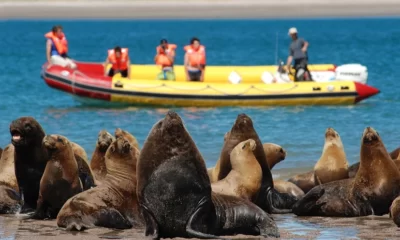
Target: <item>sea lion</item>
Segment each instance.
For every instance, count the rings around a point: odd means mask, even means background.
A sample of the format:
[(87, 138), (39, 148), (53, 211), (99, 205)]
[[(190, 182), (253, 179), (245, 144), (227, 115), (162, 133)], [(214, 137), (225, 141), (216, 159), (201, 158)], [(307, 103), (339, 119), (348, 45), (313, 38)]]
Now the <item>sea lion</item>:
[(299, 199), (305, 195), (304, 191), (298, 187), (298, 186), (293, 183), (286, 181), (282, 180), (274, 179), (274, 187), (277, 191), (281, 193), (285, 193), (290, 195), (298, 199)]
[(373, 214), (376, 215), (383, 215), (388, 213), (393, 200), (400, 194), (400, 171), (392, 160), (383, 143), (378, 133), (372, 127), (367, 127), (364, 131), (361, 141), (360, 160), (360, 167), (354, 179), (346, 179), (332, 182), (316, 186), (293, 206), (293, 213), (299, 216), (326, 216), (345, 217), (364, 216)]
[(123, 136), (127, 138), (130, 143), (140, 151), (140, 149), (139, 144), (137, 140), (133, 135), (126, 131), (121, 129), (122, 128), (117, 128), (115, 131), (115, 137), (118, 138), (119, 136)]
[(322, 184), (334, 181), (348, 178), (348, 164), (346, 156), (342, 142), (339, 134), (332, 128), (327, 128), (325, 134), (325, 142), (321, 156), (317, 163), (315, 164), (314, 169), (315, 183)]
[[(236, 197), (216, 194), (212, 198), (210, 181), (208, 177), (204, 161), (201, 155), (178, 114), (174, 112), (168, 112), (166, 117), (155, 124), (149, 134), (143, 146), (138, 164), (138, 187), (137, 191), (140, 208), (146, 223), (146, 236), (150, 235), (154, 238), (192, 237), (205, 238), (219, 238), (215, 236), (226, 233), (237, 233), (268, 236), (279, 236), (276, 225), (268, 215), (254, 204)], [(160, 191), (164, 193), (160, 196)]]
[(315, 174), (313, 170), (310, 171), (305, 173), (299, 174), (296, 175), (288, 179), (288, 182), (290, 182), (294, 184), (300, 188), (305, 194), (318, 184), (315, 181)]
[(40, 181), (46, 165), (47, 159), (46, 153), (42, 147), (42, 141), (45, 134), (40, 124), (32, 117), (21, 117), (11, 122), (10, 126), (11, 142), (15, 149), (15, 173), (20, 192), (24, 197), (24, 204), (20, 213), (22, 213), (36, 209), (39, 192)]
[(82, 183), (83, 189), (84, 190), (86, 190), (96, 186), (95, 182), (96, 182), (94, 175), (89, 165), (87, 155), (85, 151), (81, 146), (76, 143), (72, 142), (70, 142), (72, 149), (74, 153), (74, 156), (77, 162), (78, 166), (79, 173), (79, 177)]
[(64, 205), (57, 216), (57, 225), (68, 230), (82, 230), (96, 226), (101, 227), (121, 229), (127, 229), (133, 226), (141, 226), (141, 221), (138, 209), (136, 193), (136, 164), (139, 154), (137, 148), (131, 145), (128, 139), (124, 137), (119, 137), (111, 144), (106, 153), (105, 158), (107, 173), (102, 184), (78, 194), (69, 199)]
[(259, 190), (261, 185), (262, 175), (262, 170), (258, 162), (253, 153), (256, 147), (255, 140), (249, 139), (238, 144), (231, 152), (230, 157), (232, 168), (230, 172), (225, 178), (221, 180), (211, 184), (212, 190), (213, 192), (226, 195), (234, 196), (251, 201), (252, 198), (257, 194)]
[(276, 144), (272, 143), (264, 143), (263, 146), (264, 151), (266, 156), (267, 162), (270, 169), (270, 170), (278, 163), (282, 161), (286, 158), (286, 151), (280, 146)]
[(47, 162), (46, 167), (40, 182), (40, 188), (39, 197), (37, 203), (37, 208), (34, 214), (29, 218), (36, 219), (55, 219), (62, 206), (71, 197), (83, 191), (81, 180), (80, 182), (78, 164), (74, 156), (74, 152), (72, 148), (72, 145), (66, 137), (59, 135), (46, 135), (43, 139), (43, 147), (47, 150), (49, 158)]
[(393, 201), (390, 207), (390, 210), (389, 215), (392, 219), (394, 223), (395, 223), (397, 227), (400, 227), (400, 196)]
[(2, 154), (3, 152), (3, 150), (0, 146), (0, 158)]
[(263, 146), (253, 126), (252, 120), (245, 114), (239, 114), (232, 128), (227, 136), (222, 149), (220, 157), (220, 170), (218, 176), (218, 181), (224, 178), (228, 175), (232, 168), (230, 160), (230, 154), (231, 152), (237, 144), (248, 139), (253, 139), (256, 143), (256, 147), (254, 154), (261, 167), (263, 174), (260, 190), (256, 197), (252, 201), (269, 213), (286, 213), (291, 212), (291, 206), (298, 200), (295, 198), (287, 194), (280, 193), (274, 189), (272, 175), (268, 165)]
[(14, 152), (14, 146), (11, 144), (7, 145), (2, 153), (0, 160), (0, 214), (12, 214), (18, 212), (21, 207), (21, 204), (18, 183), (15, 175)]
[(394, 159), (399, 159), (400, 157), (400, 147), (398, 148), (397, 148), (390, 153), (391, 158)]
[(102, 181), (106, 175), (107, 171), (105, 163), (105, 154), (108, 148), (115, 139), (110, 133), (105, 130), (101, 130), (98, 135), (98, 138), (96, 143), (96, 147), (93, 153), (90, 163), (90, 167), (92, 170), (95, 177), (97, 181)]

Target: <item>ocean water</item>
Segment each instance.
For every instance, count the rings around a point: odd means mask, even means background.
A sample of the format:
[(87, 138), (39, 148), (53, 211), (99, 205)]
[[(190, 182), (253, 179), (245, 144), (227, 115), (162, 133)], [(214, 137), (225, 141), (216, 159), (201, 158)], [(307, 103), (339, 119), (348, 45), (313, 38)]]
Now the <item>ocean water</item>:
[(310, 42), (309, 55), (311, 63), (360, 63), (367, 66), (369, 71), (368, 84), (380, 89), (381, 93), (359, 104), (351, 106), (303, 106), (256, 108), (210, 108), (206, 109), (186, 108), (173, 109), (180, 114), (206, 161), (208, 167), (213, 166), (219, 155), (225, 132), (229, 131), (238, 113), (247, 113), (253, 120), (257, 131), (262, 141), (280, 144), (287, 150), (287, 158), (274, 168), (280, 173), (289, 175), (299, 169), (313, 166), (320, 155), (324, 142), (324, 132), (327, 127), (333, 127), (340, 133), (350, 164), (358, 161), (361, 135), (365, 127), (371, 126), (378, 130), (389, 151), (399, 146), (399, 126), (398, 115), (400, 100), (398, 92), (400, 69), (400, 42), (400, 19), (387, 18), (383, 19), (368, 19), (258, 20), (190, 20), (150, 21), (146, 20), (130, 21), (45, 21), (38, 20), (20, 21), (0, 21), (1, 36), (0, 47), (0, 77), (2, 85), (0, 89), (0, 147), (10, 143), (9, 125), (12, 120), (22, 116), (33, 116), (41, 123), (47, 133), (61, 134), (83, 146), (91, 157), (99, 130), (104, 129), (112, 132), (118, 127), (128, 130), (137, 137), (141, 145), (155, 122), (164, 116), (169, 109), (89, 107), (81, 104), (65, 93), (49, 88), (40, 77), (40, 67), (45, 61), (45, 34), (55, 24), (62, 24), (69, 41), (70, 56), (76, 60), (97, 62), (105, 60), (107, 49), (118, 45), (129, 47), (132, 63), (152, 63), (156, 47), (162, 37), (178, 45), (177, 63), (182, 63), (183, 47), (196, 35), (207, 48), (208, 65), (266, 65), (275, 64), (277, 58), (286, 61), (290, 40), (287, 34), (288, 27), (296, 26), (300, 35)]

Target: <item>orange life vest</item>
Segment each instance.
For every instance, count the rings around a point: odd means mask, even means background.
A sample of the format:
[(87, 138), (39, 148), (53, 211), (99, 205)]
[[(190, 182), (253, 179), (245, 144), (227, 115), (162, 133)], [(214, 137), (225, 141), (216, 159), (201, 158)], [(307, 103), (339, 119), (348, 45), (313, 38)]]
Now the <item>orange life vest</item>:
[(65, 36), (63, 32), (62, 35), (62, 37), (60, 38), (54, 35), (54, 34), (52, 31), (45, 34), (45, 36), (46, 38), (51, 39), (56, 48), (59, 55), (66, 54), (68, 51), (68, 44)]
[(167, 57), (167, 53), (172, 54), (170, 55), (175, 56), (175, 50), (177, 47), (177, 45), (173, 44), (168, 44), (166, 49), (165, 50), (160, 46), (159, 46), (156, 48), (157, 54), (155, 61), (157, 65), (161, 65), (163, 67), (169, 67), (173, 65), (173, 62)]
[(108, 60), (112, 65), (112, 69), (117, 70), (125, 70), (129, 67), (128, 64), (128, 49), (126, 48), (122, 48), (121, 50), (121, 54), (120, 58), (117, 58), (115, 53), (114, 49), (112, 49), (108, 50)]
[(190, 66), (192, 66), (205, 65), (206, 63), (205, 47), (202, 45), (201, 44), (197, 50), (196, 50), (191, 46), (193, 45), (188, 45), (184, 47), (184, 50), (189, 54), (188, 57), (189, 62)]

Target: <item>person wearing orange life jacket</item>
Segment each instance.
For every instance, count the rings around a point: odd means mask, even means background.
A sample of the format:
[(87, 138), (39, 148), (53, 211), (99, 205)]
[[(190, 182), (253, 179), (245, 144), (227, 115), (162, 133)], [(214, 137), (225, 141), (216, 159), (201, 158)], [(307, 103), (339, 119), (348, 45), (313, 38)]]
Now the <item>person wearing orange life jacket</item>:
[(76, 67), (76, 64), (69, 58), (67, 54), (68, 52), (68, 45), (62, 26), (58, 25), (59, 26), (54, 26), (51, 31), (46, 34), (45, 33), (45, 38), (47, 38), (48, 39), (46, 43), (46, 54), (47, 60), (50, 64), (59, 65), (65, 67), (69, 67), (73, 69), (77, 68)]
[(200, 39), (193, 37), (190, 42), (191, 44), (184, 47), (184, 49), (186, 52), (184, 59), (184, 63), (186, 74), (187, 80), (190, 81), (204, 81), (204, 75), (206, 63), (206, 59), (205, 48), (203, 45), (200, 45)]
[(162, 72), (156, 77), (160, 80), (175, 80), (175, 76), (173, 68), (175, 57), (175, 49), (178, 47), (174, 44), (169, 44), (167, 40), (166, 39), (162, 39), (159, 46), (157, 46), (156, 51), (156, 55), (154, 59), (154, 60), (156, 64), (157, 65), (161, 66)]
[[(127, 48), (122, 48), (118, 46), (117, 46), (113, 49), (108, 50), (108, 56), (104, 64), (104, 73), (106, 76), (113, 77), (116, 73), (120, 72), (122, 77), (130, 79), (130, 60)], [(112, 66), (107, 73), (107, 65), (111, 62)]]

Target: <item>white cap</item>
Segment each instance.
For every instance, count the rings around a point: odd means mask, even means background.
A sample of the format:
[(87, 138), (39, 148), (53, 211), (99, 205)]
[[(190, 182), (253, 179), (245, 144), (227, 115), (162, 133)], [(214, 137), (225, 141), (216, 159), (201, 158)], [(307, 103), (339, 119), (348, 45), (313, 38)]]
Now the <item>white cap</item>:
[(289, 35), (298, 33), (296, 28), (294, 27), (293, 27), (289, 29), (288, 33)]

